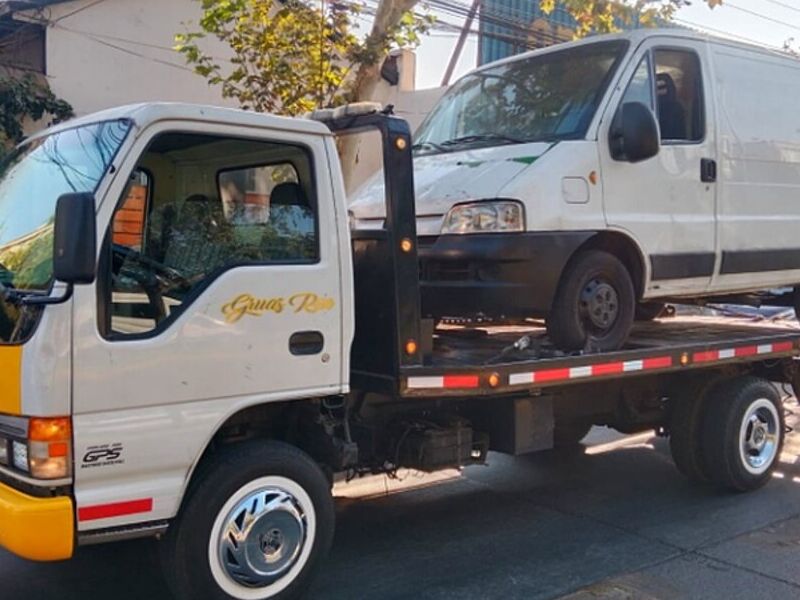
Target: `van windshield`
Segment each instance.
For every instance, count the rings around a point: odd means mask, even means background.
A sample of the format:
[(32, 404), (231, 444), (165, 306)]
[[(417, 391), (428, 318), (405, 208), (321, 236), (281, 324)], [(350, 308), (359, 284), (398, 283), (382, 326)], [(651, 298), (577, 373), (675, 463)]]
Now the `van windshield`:
[(627, 47), (627, 42), (621, 40), (589, 44), (512, 61), (465, 76), (446, 93), (420, 127), (415, 137), (415, 150), (418, 155), (458, 150), (468, 147), (540, 141), (552, 141), (583, 138), (605, 90)]
[[(130, 122), (126, 120), (114, 120), (69, 129), (30, 141), (16, 149), (0, 166), (0, 282), (3, 288), (15, 289), (21, 292), (47, 292), (53, 281), (53, 238), (56, 202), (61, 194), (73, 192), (95, 192), (103, 176), (130, 129)], [(24, 337), (19, 322), (25, 311), (4, 294), (0, 301), (0, 342), (8, 342)]]

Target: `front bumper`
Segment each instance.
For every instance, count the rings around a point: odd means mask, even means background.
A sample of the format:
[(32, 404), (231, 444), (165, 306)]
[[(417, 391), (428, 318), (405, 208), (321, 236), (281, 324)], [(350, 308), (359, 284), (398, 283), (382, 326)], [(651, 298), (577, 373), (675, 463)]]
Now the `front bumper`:
[(72, 499), (65, 497), (39, 498), (27, 495), (0, 482), (0, 546), (21, 557), (38, 561), (53, 561), (71, 558), (74, 547), (74, 513)]
[(451, 235), (419, 238), (420, 277), (422, 308), (424, 316), (437, 317), (473, 317), (478, 316), (514, 318), (544, 316), (550, 310), (561, 275), (569, 259), (580, 246), (596, 233), (591, 231), (535, 232)]

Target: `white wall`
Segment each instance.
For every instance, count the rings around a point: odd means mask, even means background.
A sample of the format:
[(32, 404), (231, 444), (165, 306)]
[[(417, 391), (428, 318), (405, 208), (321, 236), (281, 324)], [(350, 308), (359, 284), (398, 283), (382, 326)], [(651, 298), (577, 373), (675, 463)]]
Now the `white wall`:
[[(159, 100), (193, 102), (229, 106), (236, 106), (235, 100), (223, 99), (219, 87), (211, 87), (185, 64), (183, 57), (173, 50), (175, 34), (185, 30), (184, 22), (197, 22), (201, 13), (201, 3), (194, 0), (106, 0), (97, 4), (92, 0), (78, 0), (45, 8), (45, 15), (52, 24), (47, 31), (47, 74), (51, 87), (56, 94), (70, 102), (79, 116), (113, 106), (135, 102)], [(225, 60), (229, 54), (218, 40), (209, 40), (205, 44), (211, 54)]]
[[(69, 102), (79, 116), (110, 107), (137, 102), (158, 101), (190, 102), (234, 107), (239, 106), (235, 99), (223, 99), (219, 86), (209, 86), (204, 78), (194, 73), (173, 48), (175, 34), (190, 29), (196, 31), (202, 4), (195, 0), (75, 0), (45, 8), (41, 16), (51, 23), (47, 30), (46, 55), (47, 79), (54, 93)], [(419, 125), (443, 92), (443, 88), (415, 91), (416, 59), (412, 51), (398, 51), (399, 82), (395, 87), (383, 82), (372, 100), (387, 104), (394, 104), (396, 113), (409, 121), (413, 130)], [(352, 191), (380, 167), (381, 156), (377, 142), (365, 137), (355, 166), (346, 173), (347, 188)], [(202, 46), (214, 57), (224, 62), (230, 55), (227, 46), (212, 37), (203, 41)], [(27, 18), (40, 18), (38, 13), (30, 12)]]

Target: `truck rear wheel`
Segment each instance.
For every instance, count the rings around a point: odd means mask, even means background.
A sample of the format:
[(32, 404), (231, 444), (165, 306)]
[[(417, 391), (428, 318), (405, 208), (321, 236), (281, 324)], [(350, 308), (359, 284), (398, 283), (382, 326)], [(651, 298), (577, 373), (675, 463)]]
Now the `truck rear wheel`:
[(779, 395), (771, 382), (751, 376), (738, 377), (715, 388), (708, 398), (708, 406), (703, 425), (703, 451), (707, 468), (712, 481), (720, 486), (737, 491), (749, 491), (759, 488), (768, 482), (778, 462), (784, 440), (784, 415)]
[(334, 510), (328, 482), (319, 466), (303, 452), (283, 442), (247, 442), (223, 451), (202, 467), (196, 476), (184, 506), (161, 545), (162, 561), (166, 578), (176, 598), (190, 600), (283, 600), (297, 597), (308, 584), (317, 567), (330, 548), (334, 530)]
[(547, 319), (547, 331), (553, 343), (562, 350), (578, 350), (586, 348), (591, 351), (617, 350), (625, 343), (633, 323), (636, 302), (634, 289), (631, 277), (623, 263), (610, 253), (598, 250), (588, 250), (574, 257), (562, 275), (550, 314)]
[(707, 395), (711, 386), (698, 386), (688, 386), (682, 395), (673, 399), (671, 403), (671, 414), (669, 420), (670, 438), (669, 438), (671, 454), (674, 462), (679, 471), (692, 482), (699, 483), (707, 483), (710, 479), (705, 463), (703, 452), (703, 421), (707, 404)]

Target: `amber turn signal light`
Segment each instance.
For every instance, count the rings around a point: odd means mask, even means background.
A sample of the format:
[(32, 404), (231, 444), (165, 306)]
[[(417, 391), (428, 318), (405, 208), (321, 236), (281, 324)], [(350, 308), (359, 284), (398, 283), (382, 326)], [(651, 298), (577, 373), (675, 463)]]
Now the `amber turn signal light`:
[(57, 441), (69, 441), (71, 437), (71, 422), (69, 418), (31, 418), (29, 422), (29, 432), (28, 437), (30, 441), (52, 442)]

